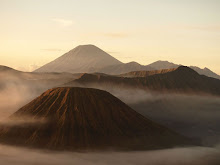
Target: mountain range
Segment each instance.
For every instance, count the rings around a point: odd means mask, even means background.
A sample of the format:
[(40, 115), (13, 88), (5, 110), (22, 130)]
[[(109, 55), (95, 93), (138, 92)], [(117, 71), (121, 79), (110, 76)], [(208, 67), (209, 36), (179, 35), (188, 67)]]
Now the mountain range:
[[(34, 71), (35, 72), (58, 72), (81, 73), (92, 73), (97, 72), (114, 75), (127, 73), (128, 72), (134, 71), (149, 70), (147, 71), (156, 70), (176, 68), (181, 65), (174, 64), (167, 61), (157, 61), (151, 64), (147, 65), (142, 65), (136, 62), (123, 63), (99, 48), (93, 45), (81, 45), (71, 50), (60, 57), (49, 63), (41, 67)], [(210, 69), (206, 68), (202, 69), (198, 67), (192, 66), (189, 67), (193, 69), (200, 74), (215, 78), (220, 79), (220, 76), (210, 70)]]
[(140, 71), (132, 72), (118, 76), (99, 74), (98, 73), (94, 74), (90, 74), (86, 73), (77, 79), (65, 84), (67, 86), (75, 86), (90, 87), (99, 88), (107, 90), (109, 88), (124, 88), (143, 89), (148, 91), (152, 91), (162, 93), (182, 93), (201, 94), (205, 94), (220, 95), (220, 80), (202, 75), (198, 74), (197, 72), (190, 68), (185, 66), (179, 66), (181, 67), (171, 69), (155, 71)]

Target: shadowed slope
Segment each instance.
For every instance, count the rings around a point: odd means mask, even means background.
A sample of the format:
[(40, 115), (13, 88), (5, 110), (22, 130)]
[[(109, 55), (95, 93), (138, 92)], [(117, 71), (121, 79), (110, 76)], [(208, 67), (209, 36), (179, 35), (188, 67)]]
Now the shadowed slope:
[(107, 148), (122, 149), (126, 149), (130, 150), (135, 149), (147, 149), (164, 148), (179, 145), (189, 144), (189, 140), (174, 132), (147, 119), (133, 110), (114, 96), (107, 92), (95, 89), (77, 88), (56, 88), (47, 91), (37, 98), (25, 106), (20, 109), (9, 118), (13, 119), (27, 116), (31, 119), (45, 119), (47, 122), (43, 124), (41, 123), (34, 125), (27, 124), (22, 126), (1, 126), (0, 131), (0, 141), (5, 142), (10, 144), (25, 145), (44, 148), (69, 150), (88, 149), (102, 149)]
[[(146, 89), (161, 92), (168, 92), (195, 93), (212, 94), (216, 95), (220, 95), (220, 80), (204, 76), (205, 75), (200, 75), (195, 71), (189, 68), (190, 67), (181, 66), (176, 69), (172, 69), (165, 73), (157, 74), (161, 71), (155, 71), (155, 74), (152, 72), (149, 73), (153, 74), (145, 77), (125, 77), (96, 75), (90, 74), (84, 74), (78, 79), (66, 84), (66, 86), (75, 86), (98, 87), (102, 88), (111, 87), (129, 87)], [(134, 74), (141, 74), (139, 71)], [(129, 73), (125, 75), (129, 76)]]
[(154, 75), (158, 74), (162, 74), (174, 71), (178, 68), (173, 68), (171, 69), (164, 69), (160, 70), (146, 71), (134, 71), (127, 73), (119, 75), (122, 77), (145, 77)]
[(14, 69), (6, 66), (0, 65), (0, 72), (19, 72)]

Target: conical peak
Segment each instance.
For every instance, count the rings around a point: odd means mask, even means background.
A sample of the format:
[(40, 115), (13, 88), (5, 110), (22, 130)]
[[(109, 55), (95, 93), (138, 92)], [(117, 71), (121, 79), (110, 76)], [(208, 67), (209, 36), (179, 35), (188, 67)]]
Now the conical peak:
[(8, 127), (0, 129), (0, 141), (4, 141), (5, 143), (35, 147), (54, 149), (71, 150), (105, 149), (109, 148), (134, 150), (135, 149), (151, 149), (164, 148), (181, 144), (188, 144), (188, 139), (176, 133), (145, 118), (118, 99), (109, 93), (101, 90), (88, 88), (78, 88), (60, 87), (48, 90), (40, 96), (14, 113), (12, 117), (19, 117), (25, 115), (31, 118), (40, 118), (45, 119), (46, 122), (41, 125), (36, 125), (25, 127)]
[(140, 66), (140, 64), (134, 61), (132, 61), (128, 63), (125, 64), (129, 65)]
[(85, 48), (96, 48), (101, 49), (96, 46), (92, 44), (87, 44), (85, 45), (80, 45), (76, 47)]
[[(72, 87), (59, 87), (57, 88), (49, 89), (41, 95), (31, 102), (16, 112), (14, 115), (25, 116), (48, 117), (54, 116), (54, 115), (60, 118), (64, 115), (71, 113), (75, 113), (74, 110), (80, 111), (84, 113), (85, 111), (94, 110), (99, 106), (101, 107), (109, 103), (112, 103), (107, 107), (114, 106), (115, 103), (119, 102), (119, 100), (108, 92), (97, 89), (88, 88)], [(106, 100), (102, 101), (104, 97)], [(114, 107), (117, 108), (119, 107)], [(102, 108), (97, 108), (100, 109)]]
[(103, 53), (104, 51), (98, 47), (94, 45), (90, 44), (86, 45), (80, 45), (70, 51), (71, 52), (85, 53), (85, 52), (90, 54), (99, 52)]
[(121, 64), (121, 62), (104, 51), (97, 47), (93, 45), (80, 45), (61, 56), (53, 61), (47, 64), (36, 70), (36, 72), (61, 72), (78, 73), (82, 73), (84, 72), (89, 73), (94, 72), (100, 69), (101, 68), (109, 66)]

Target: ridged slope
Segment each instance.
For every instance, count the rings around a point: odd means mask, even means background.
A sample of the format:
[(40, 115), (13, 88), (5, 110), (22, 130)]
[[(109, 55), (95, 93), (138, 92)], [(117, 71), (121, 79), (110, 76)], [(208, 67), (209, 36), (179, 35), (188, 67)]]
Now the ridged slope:
[(85, 88), (56, 88), (47, 91), (37, 98), (25, 106), (20, 109), (9, 118), (13, 119), (27, 116), (31, 119), (45, 119), (47, 122), (43, 124), (16, 126), (0, 126), (0, 142), (44, 148), (68, 150), (101, 149), (108, 148), (133, 150), (134, 149), (147, 149), (164, 148), (179, 145), (189, 144), (189, 140), (174, 132), (147, 119), (133, 110), (114, 96), (107, 92), (101, 90)]

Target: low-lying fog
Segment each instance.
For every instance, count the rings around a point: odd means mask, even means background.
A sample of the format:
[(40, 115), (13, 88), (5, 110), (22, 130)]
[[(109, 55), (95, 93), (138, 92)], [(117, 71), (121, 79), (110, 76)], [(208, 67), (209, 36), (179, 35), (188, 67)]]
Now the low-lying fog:
[[(21, 148), (0, 145), (0, 164), (8, 165), (17, 164), (25, 165), (28, 164), (66, 164), (103, 164), (139, 164), (162, 165), (211, 165), (220, 165), (220, 151), (215, 147), (220, 141), (220, 97), (208, 96), (183, 95), (171, 94), (163, 95), (149, 93), (143, 90), (121, 89), (106, 89), (111, 93), (126, 103), (138, 112), (151, 119), (169, 127), (186, 136), (202, 139), (203, 143), (208, 146), (214, 146), (211, 148), (205, 147), (181, 148), (162, 150), (147, 152), (127, 152), (85, 153), (48, 152), (44, 151), (32, 150)], [(39, 95), (39, 87), (36, 89), (23, 86), (8, 86), (8, 87), (0, 90), (0, 119), (6, 118), (21, 107)]]
[(186, 136), (194, 138), (201, 139), (204, 145), (212, 146), (220, 143), (220, 97), (210, 96), (187, 95), (173, 94), (151, 94), (144, 91), (138, 90), (121, 90), (119, 93), (114, 90), (112, 93), (130, 106), (135, 110), (143, 115), (168, 127), (175, 130), (180, 133)]
[(0, 90), (0, 120), (7, 118), (10, 115), (26, 104), (39, 95), (39, 91), (38, 93), (36, 88), (36, 90), (27, 86), (19, 85), (9, 85), (11, 86), (6, 86), (4, 89)]
[(122, 165), (158, 165), (220, 165), (220, 151), (215, 148), (204, 148), (200, 147), (190, 148), (181, 148), (161, 150), (154, 151), (138, 152), (119, 152), (87, 153), (83, 153), (57, 152), (34, 150), (14, 147), (8, 146), (0, 145), (0, 164), (7, 165), (60, 165), (60, 164), (69, 165), (75, 164), (80, 165), (113, 165), (117, 164)]

